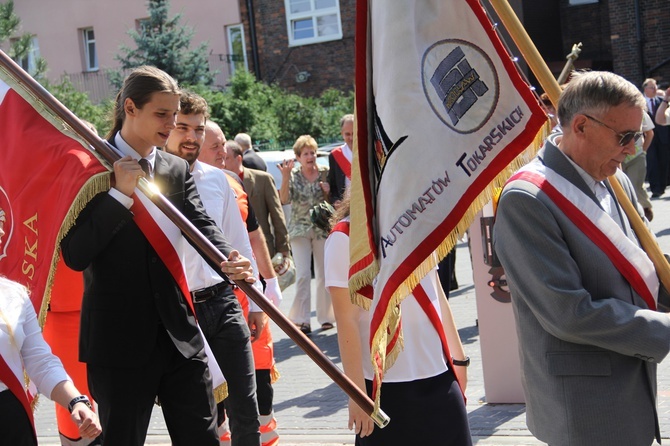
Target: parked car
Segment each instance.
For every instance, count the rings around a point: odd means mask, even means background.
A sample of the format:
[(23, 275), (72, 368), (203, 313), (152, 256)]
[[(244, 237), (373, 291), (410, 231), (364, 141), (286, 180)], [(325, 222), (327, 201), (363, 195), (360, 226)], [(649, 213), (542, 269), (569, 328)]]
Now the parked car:
[[(277, 166), (281, 162), (296, 158), (292, 150), (285, 150), (283, 151), (262, 151), (257, 153), (266, 163), (268, 167), (267, 172), (273, 176), (278, 189), (281, 187), (282, 179), (281, 173)], [(328, 156), (329, 152), (323, 151), (320, 148), (317, 152), (317, 164), (324, 166), (328, 166)], [(299, 164), (297, 159), (295, 163)]]
[(319, 147), (318, 151), (330, 153), (333, 149), (340, 147), (344, 145), (344, 141), (340, 141), (338, 142), (337, 142), (325, 145)]

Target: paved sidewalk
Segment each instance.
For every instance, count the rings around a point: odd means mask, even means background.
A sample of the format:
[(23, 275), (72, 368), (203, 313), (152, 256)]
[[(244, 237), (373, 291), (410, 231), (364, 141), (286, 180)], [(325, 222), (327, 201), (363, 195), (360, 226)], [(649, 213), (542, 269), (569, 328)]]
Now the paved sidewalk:
[[(319, 446), (353, 445), (353, 437), (347, 429), (347, 396), (280, 330), (273, 326), (276, 359), (282, 376), (275, 386), (275, 411), (282, 445)], [(477, 445), (543, 445), (531, 436), (525, 425), (525, 406), (521, 404), (487, 404), (484, 389), (477, 322), (476, 305), (469, 252), (465, 241), (457, 246), (457, 277), (460, 288), (451, 294), (450, 302), (461, 337), (472, 360), (467, 391), (468, 402), (467, 406), (472, 434)], [(670, 439), (670, 358), (660, 365), (658, 376), (658, 400), (661, 431), (664, 441)], [(40, 446), (59, 445), (52, 402), (44, 398), (36, 413), (36, 420)], [(652, 227), (664, 252), (670, 252), (670, 196), (652, 200), (655, 216)], [(323, 333), (317, 328), (310, 337), (316, 344), (334, 363), (341, 367), (335, 329)], [(151, 445), (170, 445), (169, 438), (160, 412), (155, 410), (146, 444)], [(294, 297), (294, 291), (292, 286), (286, 291), (281, 308), (287, 313)], [(311, 326), (318, 326), (314, 317)]]

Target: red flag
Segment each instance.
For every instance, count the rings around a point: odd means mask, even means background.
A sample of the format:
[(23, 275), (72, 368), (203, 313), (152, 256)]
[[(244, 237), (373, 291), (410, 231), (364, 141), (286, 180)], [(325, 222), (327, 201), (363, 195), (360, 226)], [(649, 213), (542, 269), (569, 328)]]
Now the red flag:
[[(95, 195), (110, 189), (110, 169), (105, 161), (97, 158), (95, 152), (50, 109), (23, 87), (20, 81), (0, 70), (0, 183), (0, 221), (6, 234), (0, 241), (0, 274), (25, 286), (31, 291), (31, 300), (38, 315), (40, 325), (44, 325), (52, 285), (61, 281), (55, 278), (56, 271), (67, 268), (59, 260), (59, 246), (62, 239), (74, 223), (78, 214)], [(135, 195), (135, 212), (138, 225), (167, 266), (193, 310), (182, 262), (182, 244), (186, 243), (177, 227), (143, 194)], [(217, 400), (221, 400), (227, 392), (224, 378), (205, 339), (205, 351), (212, 360), (210, 366)]]
[(400, 349), (400, 303), (452, 248), (471, 223), (475, 215), (512, 173), (529, 159), (522, 156), (527, 148), (538, 148), (543, 135), (537, 135), (546, 122), (546, 117), (527, 84), (521, 78), (479, 2), (472, 0), (453, 2), (426, 0), (419, 2), (383, 2), (376, 0), (357, 0), (356, 83), (356, 138), (352, 176), (350, 287), (357, 291), (377, 278), (371, 310), (370, 347), (378, 385)]
[[(32, 302), (43, 326), (58, 257), (58, 248), (61, 240), (74, 222), (77, 214), (96, 193), (109, 188), (109, 171), (78, 136), (36, 101), (32, 104), (23, 99), (30, 96), (22, 91), (18, 83), (12, 88), (0, 79), (0, 221), (6, 234), (0, 241), (0, 274), (24, 285), (30, 290)], [(6, 82), (13, 83), (13, 79), (3, 74)]]

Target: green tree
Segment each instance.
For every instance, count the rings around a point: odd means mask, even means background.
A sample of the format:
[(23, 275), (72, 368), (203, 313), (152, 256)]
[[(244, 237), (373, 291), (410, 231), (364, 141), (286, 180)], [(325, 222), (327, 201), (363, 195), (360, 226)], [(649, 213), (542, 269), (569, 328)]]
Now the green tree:
[[(136, 44), (135, 50), (123, 44), (120, 49), (121, 53), (114, 58), (121, 63), (121, 70), (127, 70), (143, 65), (152, 65), (163, 70), (185, 85), (209, 85), (213, 83), (215, 73), (210, 71), (207, 57), (208, 53), (208, 43), (204, 42), (194, 49), (189, 49), (194, 32), (192, 28), (180, 25), (181, 13), (169, 18), (169, 0), (148, 0), (149, 19), (141, 24), (139, 31), (133, 30), (127, 31)], [(110, 79), (117, 88), (121, 86), (123, 79), (123, 74), (119, 71), (110, 71)]]
[(78, 117), (94, 124), (100, 136), (104, 136), (111, 126), (111, 118), (113, 101), (109, 100), (97, 105), (93, 104), (90, 100), (87, 93), (76, 90), (69, 78), (64, 76), (56, 83), (44, 82), (44, 87), (66, 107)]
[(254, 140), (274, 140), (278, 132), (278, 122), (280, 118), (274, 114), (272, 105), (277, 94), (273, 88), (258, 81), (249, 73), (239, 69), (231, 79), (228, 88), (223, 91), (214, 91), (203, 86), (194, 88), (198, 94), (202, 95), (207, 101), (210, 107), (211, 118), (221, 126), (227, 136), (233, 136), (240, 132), (245, 132), (250, 134)]
[[(0, 4), (0, 43), (10, 40), (10, 46), (8, 54), (12, 59), (18, 62), (27, 59), (33, 48), (33, 36), (28, 33), (18, 35), (21, 25), (21, 21), (14, 11), (14, 4), (13, 0)], [(36, 79), (40, 80), (47, 69), (46, 61), (40, 57), (35, 60), (35, 67), (31, 67), (29, 74)]]
[(341, 139), (339, 121), (344, 114), (353, 113), (354, 99), (353, 92), (346, 93), (333, 89), (329, 89), (316, 99), (289, 93), (274, 85), (268, 85), (258, 81), (248, 72), (238, 70), (231, 79), (228, 87), (222, 91), (214, 91), (205, 86), (193, 87), (195, 91), (206, 99), (210, 107), (211, 118), (221, 126), (228, 138), (240, 132), (244, 132), (251, 135), (255, 144), (263, 150), (290, 148), (297, 137), (303, 134), (310, 134), (321, 143), (329, 143)]
[(301, 135), (308, 134), (317, 139), (322, 136), (322, 129), (320, 125), (319, 110), (316, 99), (303, 97), (296, 94), (290, 94), (286, 93), (278, 96), (274, 104), (274, 113), (278, 116), (284, 116), (288, 118), (280, 120), (279, 132), (277, 135), (278, 140), (292, 145), (296, 138)]
[(340, 118), (346, 114), (354, 113), (354, 91), (346, 93), (331, 88), (323, 92), (317, 101), (319, 114), (320, 124), (323, 130), (322, 135), (323, 139), (336, 140), (341, 140), (340, 123)]

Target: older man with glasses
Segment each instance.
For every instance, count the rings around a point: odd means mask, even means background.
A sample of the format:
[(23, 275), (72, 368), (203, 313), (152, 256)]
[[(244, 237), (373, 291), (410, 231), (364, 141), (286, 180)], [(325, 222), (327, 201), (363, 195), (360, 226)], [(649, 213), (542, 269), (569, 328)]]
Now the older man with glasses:
[(609, 177), (615, 176), (631, 202), (642, 216), (631, 182), (619, 168), (623, 160), (635, 152), (635, 142), (639, 139), (645, 100), (635, 86), (615, 74), (604, 72), (577, 73), (561, 94), (557, 111), (564, 133), (551, 135), (536, 158), (512, 177), (501, 194), (494, 231), (494, 246), (507, 275), (517, 327), (528, 427), (537, 438), (551, 445), (649, 445), (660, 437), (656, 404), (656, 366), (670, 351), (670, 316), (656, 310), (660, 286), (653, 264), (640, 246), (627, 217), (612, 192)]

